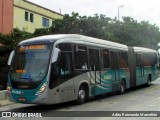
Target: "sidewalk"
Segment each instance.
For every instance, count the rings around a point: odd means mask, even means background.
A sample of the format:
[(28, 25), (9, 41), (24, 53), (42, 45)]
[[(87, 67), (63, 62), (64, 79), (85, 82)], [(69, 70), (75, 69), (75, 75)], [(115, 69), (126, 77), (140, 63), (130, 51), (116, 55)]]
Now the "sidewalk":
[(14, 104), (14, 102), (10, 102), (8, 99), (7, 92), (7, 90), (2, 90), (4, 91), (0, 91), (0, 107), (12, 104)]
[(14, 104), (14, 102), (10, 102), (9, 100), (1, 100), (0, 103), (0, 107), (8, 105)]

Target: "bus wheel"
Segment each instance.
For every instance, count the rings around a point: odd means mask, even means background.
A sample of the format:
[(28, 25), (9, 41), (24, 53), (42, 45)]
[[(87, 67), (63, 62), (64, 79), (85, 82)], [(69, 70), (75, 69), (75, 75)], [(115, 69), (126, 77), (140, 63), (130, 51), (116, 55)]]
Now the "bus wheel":
[(86, 90), (84, 86), (80, 86), (79, 91), (78, 89), (78, 93), (77, 104), (83, 104), (85, 102), (86, 98)]
[(151, 83), (151, 76), (148, 76), (147, 86), (150, 87)]
[(121, 81), (120, 90), (120, 94), (124, 94), (126, 90), (126, 85), (124, 80)]

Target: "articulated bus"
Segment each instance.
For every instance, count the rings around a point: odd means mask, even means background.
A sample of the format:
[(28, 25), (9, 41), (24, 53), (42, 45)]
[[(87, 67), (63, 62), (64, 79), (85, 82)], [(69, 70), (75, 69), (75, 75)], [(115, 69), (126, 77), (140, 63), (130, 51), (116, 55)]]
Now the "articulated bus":
[(80, 104), (84, 103), (87, 98), (107, 93), (116, 92), (116, 91), (122, 94), (125, 93), (125, 89), (133, 88), (139, 85), (145, 84), (150, 86), (151, 82), (157, 79), (158, 75), (157, 52), (154, 50), (145, 48), (137, 47), (129, 47), (125, 45), (81, 35), (73, 34), (61, 34), (57, 35), (50, 35), (38, 37), (22, 41), (17, 46), (16, 50), (12, 51), (9, 58), (8, 63), (10, 68), (8, 76), (7, 92), (10, 100), (14, 102), (22, 103), (37, 104), (53, 104), (65, 102), (70, 101), (76, 101)]

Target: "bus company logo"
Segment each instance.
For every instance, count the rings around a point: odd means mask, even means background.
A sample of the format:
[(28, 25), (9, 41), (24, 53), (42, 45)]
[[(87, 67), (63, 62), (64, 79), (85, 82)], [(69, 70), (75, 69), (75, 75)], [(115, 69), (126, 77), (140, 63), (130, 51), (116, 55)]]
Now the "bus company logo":
[(112, 79), (112, 75), (104, 75), (104, 80), (107, 80)]
[(2, 117), (8, 118), (13, 116), (10, 115), (12, 115), (11, 112), (2, 112)]
[(29, 88), (29, 87), (25, 85), (22, 85), (20, 86), (17, 87), (21, 89), (25, 89)]
[(20, 95), (24, 94), (24, 92), (15, 90), (12, 90), (13, 95), (14, 94), (18, 94)]

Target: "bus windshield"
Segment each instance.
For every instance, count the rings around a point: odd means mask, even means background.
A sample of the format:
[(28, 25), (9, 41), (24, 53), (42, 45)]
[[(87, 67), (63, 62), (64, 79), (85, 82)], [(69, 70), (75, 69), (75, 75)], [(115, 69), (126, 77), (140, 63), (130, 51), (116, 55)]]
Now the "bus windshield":
[(47, 73), (49, 62), (49, 60), (51, 52), (51, 45), (29, 45), (27, 46), (19, 46), (16, 51), (16, 53), (13, 59), (11, 66), (11, 82), (21, 82), (20, 85), (22, 82), (26, 82), (30, 83), (35, 82), (42, 81), (42, 80), (45, 76)]

